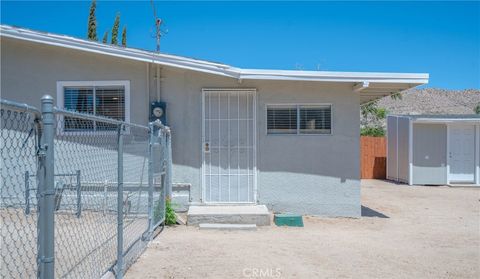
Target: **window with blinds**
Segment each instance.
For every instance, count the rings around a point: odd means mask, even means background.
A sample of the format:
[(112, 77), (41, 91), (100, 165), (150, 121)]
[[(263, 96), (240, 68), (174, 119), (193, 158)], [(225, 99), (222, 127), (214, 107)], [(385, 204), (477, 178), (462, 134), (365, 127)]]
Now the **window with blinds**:
[(299, 126), (299, 134), (331, 134), (331, 107), (332, 106), (328, 105), (316, 106), (299, 106), (300, 121)]
[[(64, 87), (64, 108), (73, 111), (97, 115), (124, 121), (125, 119), (125, 88), (122, 86), (93, 86), (87, 87)], [(100, 122), (74, 118), (70, 117), (65, 117), (64, 122), (64, 131), (71, 131), (87, 130), (104, 131), (116, 129), (115, 125)]]
[(267, 133), (272, 134), (297, 134), (297, 108), (293, 106), (267, 106)]
[(267, 105), (267, 134), (331, 134), (332, 130), (332, 112), (331, 105)]

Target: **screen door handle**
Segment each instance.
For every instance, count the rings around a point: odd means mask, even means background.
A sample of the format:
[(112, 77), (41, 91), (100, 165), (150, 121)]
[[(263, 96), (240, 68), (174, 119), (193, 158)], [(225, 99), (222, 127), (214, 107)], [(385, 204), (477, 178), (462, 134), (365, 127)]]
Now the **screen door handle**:
[(210, 152), (210, 148), (209, 143), (206, 142), (204, 146), (204, 149), (205, 153), (209, 153)]

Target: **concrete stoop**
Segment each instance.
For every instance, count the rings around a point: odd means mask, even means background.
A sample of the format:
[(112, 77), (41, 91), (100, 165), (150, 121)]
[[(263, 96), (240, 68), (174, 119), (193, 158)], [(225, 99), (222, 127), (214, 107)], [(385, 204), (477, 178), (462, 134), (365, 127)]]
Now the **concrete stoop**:
[(255, 231), (258, 227), (254, 224), (215, 224), (205, 223), (201, 223), (198, 225), (200, 230), (240, 230)]
[(254, 224), (258, 226), (266, 226), (270, 225), (270, 213), (265, 205), (211, 205), (202, 205), (198, 206), (190, 206), (187, 215), (187, 225), (212, 224)]

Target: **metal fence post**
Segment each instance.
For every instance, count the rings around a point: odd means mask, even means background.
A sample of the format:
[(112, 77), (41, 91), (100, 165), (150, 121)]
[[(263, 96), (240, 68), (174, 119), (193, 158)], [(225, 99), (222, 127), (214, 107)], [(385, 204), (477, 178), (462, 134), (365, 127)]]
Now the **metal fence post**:
[(29, 176), (29, 171), (26, 171), (25, 174), (25, 213), (26, 215), (30, 214), (30, 189), (29, 180), (30, 174)]
[(116, 278), (119, 279), (123, 278), (123, 134), (124, 124), (118, 125), (117, 138), (118, 147), (117, 168), (118, 179), (117, 198), (117, 265)]
[(81, 170), (77, 170), (76, 173), (76, 177), (77, 183), (76, 187), (77, 199), (77, 212), (76, 214), (77, 218), (80, 218), (81, 214)]
[(38, 239), (38, 266), (39, 278), (43, 278), (54, 279), (54, 214), (55, 202), (54, 198), (55, 194), (54, 183), (54, 124), (55, 120), (53, 110), (53, 97), (46, 95), (41, 98), (41, 107), (43, 127), (38, 153), (39, 163), (39, 169), (37, 173), (39, 184), (37, 188), (39, 193)]
[(154, 171), (153, 161), (154, 159), (153, 151), (154, 147), (154, 126), (151, 121), (149, 124), (149, 140), (148, 163), (148, 225), (149, 237), (151, 237), (153, 231), (154, 219), (154, 215), (153, 196), (154, 192), (153, 185), (154, 179), (153, 175)]
[(171, 199), (172, 197), (172, 160), (171, 139), (171, 135), (170, 131), (167, 127), (165, 132), (166, 142), (166, 191), (166, 198)]

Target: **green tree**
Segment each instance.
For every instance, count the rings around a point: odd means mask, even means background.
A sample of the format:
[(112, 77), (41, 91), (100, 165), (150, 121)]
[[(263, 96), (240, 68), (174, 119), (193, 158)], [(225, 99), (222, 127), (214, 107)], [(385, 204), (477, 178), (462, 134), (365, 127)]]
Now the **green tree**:
[(120, 21), (120, 15), (117, 13), (112, 29), (111, 40), (111, 44), (118, 45), (118, 36)]
[(377, 108), (376, 113), (375, 111), (375, 116), (376, 118), (381, 120), (386, 118), (387, 113), (388, 113), (386, 109), (384, 108)]
[(96, 28), (97, 30), (96, 21), (96, 17), (95, 13), (96, 9), (96, 0), (93, 0), (91, 3), (88, 21), (88, 31), (87, 35), (88, 39), (97, 41), (97, 35)]
[(126, 47), (127, 41), (127, 31), (126, 26), (124, 26), (122, 31), (122, 35), (121, 44), (123, 47)]
[(377, 100), (373, 101), (372, 101), (365, 104), (361, 105), (361, 113), (363, 117), (367, 117), (370, 114), (376, 114), (378, 109), (378, 107)]
[(480, 104), (479, 102), (475, 108), (474, 107), (474, 111), (476, 114), (480, 114)]
[(106, 44), (108, 41), (108, 30), (106, 31), (105, 32), (103, 36), (102, 43)]

